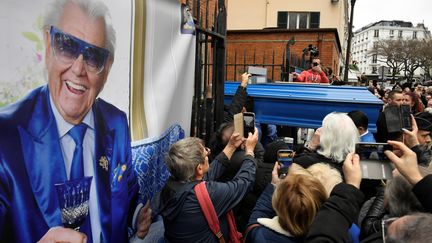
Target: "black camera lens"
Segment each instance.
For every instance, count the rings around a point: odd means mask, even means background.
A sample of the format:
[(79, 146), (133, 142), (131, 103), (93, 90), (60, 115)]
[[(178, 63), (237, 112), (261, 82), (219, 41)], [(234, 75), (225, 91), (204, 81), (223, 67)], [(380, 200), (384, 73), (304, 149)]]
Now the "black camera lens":
[(317, 62), (313, 62), (313, 66), (318, 66), (319, 64)]

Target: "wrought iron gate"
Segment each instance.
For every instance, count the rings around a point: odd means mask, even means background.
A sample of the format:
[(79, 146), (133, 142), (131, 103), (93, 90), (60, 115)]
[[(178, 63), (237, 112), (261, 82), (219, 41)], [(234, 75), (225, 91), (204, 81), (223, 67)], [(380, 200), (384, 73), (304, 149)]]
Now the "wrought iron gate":
[(186, 4), (192, 9), (196, 30), (195, 88), (193, 102), (191, 129), (191, 136), (199, 137), (208, 142), (211, 135), (215, 130), (223, 121), (223, 104), (224, 90), (225, 72), (226, 16), (225, 0), (187, 0)]

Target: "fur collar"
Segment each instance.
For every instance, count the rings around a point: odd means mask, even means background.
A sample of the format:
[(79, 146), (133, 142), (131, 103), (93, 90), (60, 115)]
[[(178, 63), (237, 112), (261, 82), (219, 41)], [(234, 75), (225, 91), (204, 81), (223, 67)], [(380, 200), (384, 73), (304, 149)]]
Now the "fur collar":
[(257, 221), (260, 224), (280, 234), (282, 234), (289, 237), (293, 237), (289, 232), (285, 230), (280, 226), (278, 216), (276, 216), (271, 219), (269, 218), (258, 218)]

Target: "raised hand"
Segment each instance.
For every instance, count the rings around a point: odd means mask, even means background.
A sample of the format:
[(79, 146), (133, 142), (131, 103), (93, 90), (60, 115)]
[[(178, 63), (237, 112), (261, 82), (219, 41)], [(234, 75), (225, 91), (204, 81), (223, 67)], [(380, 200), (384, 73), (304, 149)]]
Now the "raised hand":
[(388, 143), (394, 147), (392, 148), (399, 150), (401, 154), (399, 157), (391, 151), (384, 151), (387, 156), (393, 163), (399, 172), (413, 185), (414, 185), (423, 178), (420, 173), (417, 162), (417, 155), (403, 143), (389, 140)]
[(346, 183), (355, 186), (356, 188), (360, 188), (361, 178), (362, 180), (362, 174), (360, 166), (360, 159), (358, 155), (353, 153), (349, 153), (346, 158), (343, 164), (343, 169), (345, 180)]

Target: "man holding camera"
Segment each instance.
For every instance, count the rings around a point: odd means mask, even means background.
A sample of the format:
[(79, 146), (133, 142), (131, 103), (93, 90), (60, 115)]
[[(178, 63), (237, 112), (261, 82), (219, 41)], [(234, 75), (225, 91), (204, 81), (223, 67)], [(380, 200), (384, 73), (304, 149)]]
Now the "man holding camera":
[(297, 82), (314, 83), (329, 83), (329, 79), (327, 77), (325, 73), (322, 69), (320, 63), (320, 59), (316, 58), (312, 59), (312, 64), (311, 69), (302, 72), (301, 74), (293, 73), (293, 81)]

